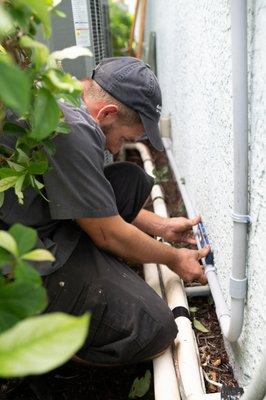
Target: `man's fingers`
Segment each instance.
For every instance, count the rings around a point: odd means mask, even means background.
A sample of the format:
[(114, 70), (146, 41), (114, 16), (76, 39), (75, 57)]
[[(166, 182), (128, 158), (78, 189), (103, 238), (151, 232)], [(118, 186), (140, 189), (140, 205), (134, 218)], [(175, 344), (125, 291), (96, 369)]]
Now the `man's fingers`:
[(206, 246), (203, 248), (199, 250), (198, 251), (198, 259), (200, 259), (207, 256), (210, 251), (210, 246), (208, 246), (210, 245)]
[(197, 216), (196, 216), (190, 219), (191, 227), (192, 227), (198, 224), (201, 220), (201, 216), (199, 215)]

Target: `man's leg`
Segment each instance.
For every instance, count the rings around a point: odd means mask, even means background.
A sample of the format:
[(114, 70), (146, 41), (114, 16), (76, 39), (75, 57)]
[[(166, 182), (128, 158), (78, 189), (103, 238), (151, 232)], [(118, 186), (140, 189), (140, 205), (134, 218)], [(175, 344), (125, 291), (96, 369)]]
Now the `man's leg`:
[[(47, 287), (50, 303), (47, 311), (64, 311), (74, 315), (80, 315), (89, 310), (92, 312), (92, 316), (89, 334), (83, 348), (79, 351), (78, 356), (92, 363), (100, 365), (112, 365), (133, 363), (145, 360), (155, 356), (167, 347), (174, 339), (176, 335), (176, 327), (172, 313), (162, 299), (133, 271), (122, 261), (98, 248), (92, 243), (84, 232), (75, 251), (64, 266), (53, 274), (45, 278), (45, 286)], [(117, 198), (117, 202), (121, 215), (129, 222), (135, 218), (145, 201), (152, 187), (152, 180), (139, 168), (133, 164), (123, 163), (108, 167), (105, 174), (113, 186)]]

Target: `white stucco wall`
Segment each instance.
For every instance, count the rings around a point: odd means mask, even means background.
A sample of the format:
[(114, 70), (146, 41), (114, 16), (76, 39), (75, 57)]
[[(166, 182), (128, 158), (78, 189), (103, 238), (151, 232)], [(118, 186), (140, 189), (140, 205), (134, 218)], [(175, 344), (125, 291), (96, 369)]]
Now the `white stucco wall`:
[[(151, 30), (156, 32), (157, 44), (157, 63), (158, 75), (163, 95), (163, 115), (171, 114), (174, 155), (181, 174), (184, 178), (189, 192), (194, 200), (194, 204), (203, 217), (206, 225), (215, 255), (215, 261), (225, 296), (230, 306), (228, 294), (230, 273), (232, 262), (232, 225), (231, 214), (233, 203), (233, 149), (231, 51), (231, 20), (229, 0), (148, 0), (146, 38)], [(254, 222), (250, 228), (247, 274), (249, 283), (243, 332), (237, 344), (232, 346), (227, 343), (230, 358), (240, 385), (248, 383), (260, 358), (262, 349), (265, 343), (266, 301), (266, 180), (265, 172), (266, 142), (266, 0), (250, 0), (248, 23), (249, 46), (250, 156), (250, 214)]]

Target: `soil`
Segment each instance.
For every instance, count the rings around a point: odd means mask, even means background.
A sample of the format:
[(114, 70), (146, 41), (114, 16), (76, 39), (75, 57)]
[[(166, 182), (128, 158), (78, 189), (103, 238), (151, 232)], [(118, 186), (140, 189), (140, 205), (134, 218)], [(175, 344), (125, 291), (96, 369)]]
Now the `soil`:
[[(87, 367), (78, 364), (73, 361), (70, 361), (61, 367), (47, 374), (36, 377), (29, 377), (23, 380), (0, 380), (0, 400), (74, 400), (127, 400), (131, 386), (136, 377), (143, 377), (148, 369), (152, 372), (152, 362), (122, 367), (103, 368), (95, 367)], [(209, 331), (205, 333), (194, 329), (198, 343), (201, 362), (204, 370), (211, 380), (230, 386), (237, 386), (224, 346), (213, 303), (211, 298), (198, 297), (189, 299), (189, 307), (198, 307), (194, 315)], [(169, 169), (168, 182), (161, 182), (170, 216), (186, 216), (184, 206), (174, 180)], [(150, 148), (157, 171), (168, 165), (165, 153), (158, 152)], [(138, 151), (127, 151), (127, 159), (142, 166)], [(146, 395), (141, 398), (144, 400), (154, 400), (153, 381)], [(221, 390), (216, 386), (206, 382), (207, 394)], [(139, 273), (142, 277), (142, 267), (138, 265), (130, 265)], [(151, 202), (147, 202), (147, 208), (151, 209)]]

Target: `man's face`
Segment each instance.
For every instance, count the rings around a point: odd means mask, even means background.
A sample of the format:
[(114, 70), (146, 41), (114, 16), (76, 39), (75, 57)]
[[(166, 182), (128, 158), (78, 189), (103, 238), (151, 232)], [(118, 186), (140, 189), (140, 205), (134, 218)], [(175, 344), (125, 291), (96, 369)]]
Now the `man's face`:
[(139, 137), (143, 135), (144, 131), (144, 126), (140, 123), (135, 124), (130, 126), (126, 125), (116, 122), (115, 122), (107, 126), (101, 126), (102, 129), (106, 137), (106, 148), (113, 154), (117, 154), (121, 148), (125, 141), (136, 141)]

